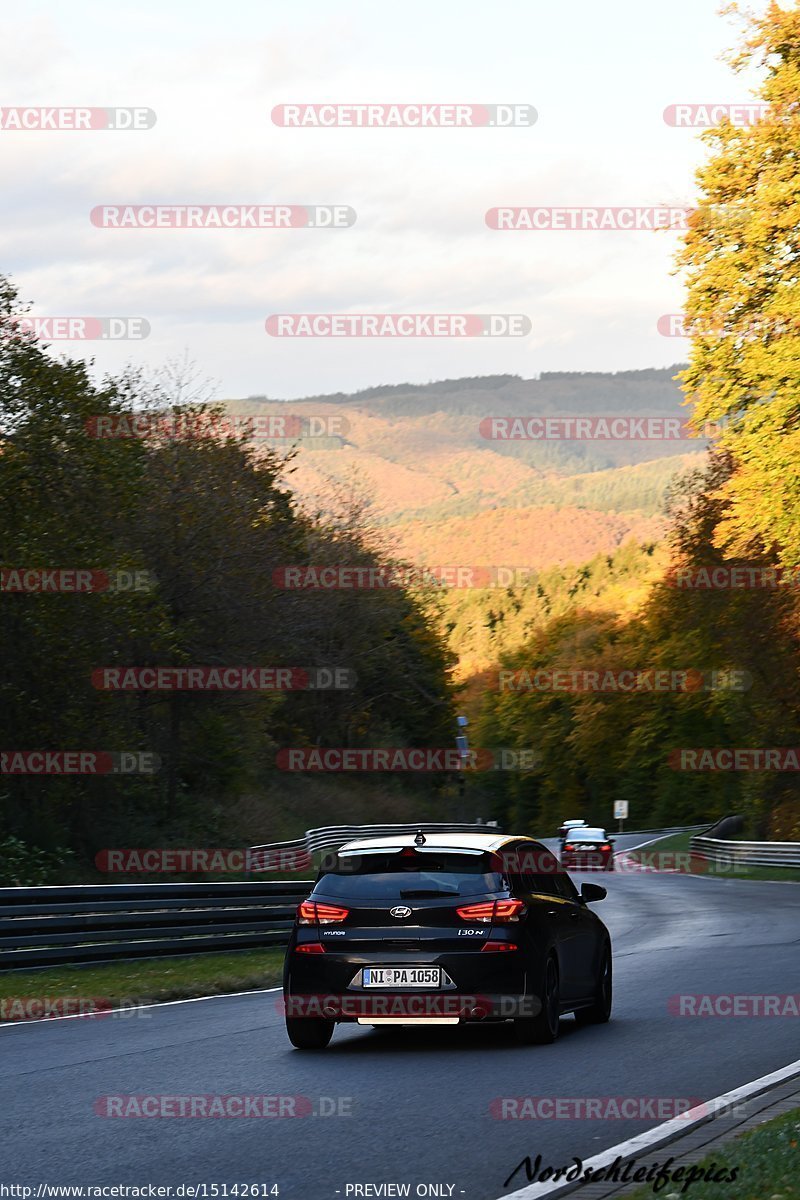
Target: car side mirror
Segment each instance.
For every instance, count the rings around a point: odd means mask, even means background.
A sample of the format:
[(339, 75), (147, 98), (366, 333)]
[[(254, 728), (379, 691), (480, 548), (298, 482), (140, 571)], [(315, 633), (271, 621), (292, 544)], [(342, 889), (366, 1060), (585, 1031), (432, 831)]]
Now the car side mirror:
[(607, 891), (605, 887), (590, 883), (583, 883), (581, 886), (581, 899), (586, 903), (601, 901), (607, 896)]

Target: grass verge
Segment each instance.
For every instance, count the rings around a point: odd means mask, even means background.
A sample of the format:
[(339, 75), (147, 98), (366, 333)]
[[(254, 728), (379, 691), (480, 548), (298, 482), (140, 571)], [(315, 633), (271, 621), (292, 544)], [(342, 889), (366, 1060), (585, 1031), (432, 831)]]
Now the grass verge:
[(690, 833), (680, 833), (665, 837), (641, 849), (627, 852), (627, 857), (648, 865), (677, 868), (687, 873), (713, 876), (724, 879), (768, 880), (786, 882), (800, 882), (800, 870), (795, 868), (755, 867), (739, 866), (735, 869), (706, 863), (699, 859), (690, 857)]
[(25, 971), (0, 972), (0, 1019), (8, 1019), (3, 1013), (3, 1008), (13, 1013), (8, 1001), (16, 997), (41, 998), (100, 998), (113, 1008), (139, 1004), (271, 987), (281, 984), (285, 950), (267, 949), (146, 959), (96, 965), (63, 966)]
[[(673, 1200), (687, 1196), (692, 1200), (800, 1200), (800, 1183), (797, 1178), (800, 1159), (800, 1107), (719, 1146), (718, 1150), (695, 1165), (706, 1172), (713, 1168), (712, 1175), (726, 1171), (726, 1180), (735, 1169), (736, 1175), (733, 1182), (696, 1181), (683, 1191), (690, 1168), (685, 1168), (683, 1179), (663, 1187), (658, 1193), (662, 1200)], [(627, 1200), (645, 1200), (653, 1197), (654, 1191), (652, 1185), (639, 1188), (627, 1195)]]

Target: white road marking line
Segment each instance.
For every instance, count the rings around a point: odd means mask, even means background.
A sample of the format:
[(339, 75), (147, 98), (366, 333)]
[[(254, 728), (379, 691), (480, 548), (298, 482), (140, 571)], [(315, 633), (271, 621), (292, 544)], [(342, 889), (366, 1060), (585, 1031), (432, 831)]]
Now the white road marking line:
[(77, 1019), (94, 1020), (111, 1016), (115, 1013), (124, 1013), (136, 1011), (144, 1008), (163, 1007), (174, 1005), (193, 1003), (209, 1000), (227, 999), (236, 996), (256, 995), (269, 993), (282, 990), (282, 986), (260, 989), (253, 989), (245, 991), (179, 999), (170, 1001), (154, 1002), (138, 1005), (133, 1005), (118, 1009), (105, 1010), (101, 1013), (91, 1015), (79, 1013), (40, 1018), (33, 1020), (23, 1020), (0, 1023), (0, 1028), (15, 1027), (28, 1027), (54, 1021)]
[[(610, 1148), (583, 1162), (583, 1169), (590, 1168), (594, 1171), (609, 1166), (619, 1157), (625, 1160), (639, 1158), (645, 1153), (670, 1144), (702, 1125), (715, 1119), (716, 1114), (744, 1100), (752, 1098), (789, 1079), (800, 1076), (800, 1059), (774, 1072), (703, 1103), (679, 1117), (666, 1122), (644, 1133)], [(538, 1200), (542, 1197), (554, 1197), (576, 1191), (583, 1186), (580, 1180), (569, 1182), (559, 1181), (555, 1182), (533, 1183), (513, 1192), (504, 1194), (496, 1200)]]

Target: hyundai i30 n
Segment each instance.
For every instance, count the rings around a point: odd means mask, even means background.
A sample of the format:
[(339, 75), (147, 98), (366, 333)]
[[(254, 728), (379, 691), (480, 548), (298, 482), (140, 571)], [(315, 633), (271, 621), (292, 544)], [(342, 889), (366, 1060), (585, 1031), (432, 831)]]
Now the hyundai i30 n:
[(324, 1049), (338, 1022), (380, 1025), (456, 1024), (475, 1021), (510, 1021), (521, 1043), (549, 1043), (557, 1038), (560, 1016), (573, 1012), (581, 1024), (608, 1022), (612, 1001), (612, 958), (609, 932), (588, 904), (605, 898), (606, 889), (587, 882), (579, 892), (551, 851), (534, 839), (482, 833), (418, 834), (352, 841), (326, 857), (309, 897), (299, 905), (285, 960), (284, 995), (287, 1035), (299, 1049)]

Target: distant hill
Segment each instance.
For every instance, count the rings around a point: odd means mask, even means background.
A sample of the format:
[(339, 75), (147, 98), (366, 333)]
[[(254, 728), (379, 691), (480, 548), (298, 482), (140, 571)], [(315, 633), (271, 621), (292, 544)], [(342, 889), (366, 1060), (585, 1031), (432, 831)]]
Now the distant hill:
[(289, 483), (305, 501), (322, 502), (333, 484), (355, 480), (370, 497), (372, 519), (390, 529), (399, 553), (419, 563), (459, 562), (480, 565), (525, 562), (537, 567), (583, 562), (599, 552), (608, 552), (628, 538), (651, 540), (660, 536), (664, 496), (675, 474), (700, 461), (705, 443), (690, 440), (494, 441), (481, 436), (481, 420), (493, 416), (583, 416), (676, 417), (684, 421), (683, 396), (674, 378), (681, 366), (612, 373), (544, 373), (536, 380), (507, 375), (448, 380), (422, 385), (380, 386), (349, 395), (338, 393), (290, 401), (257, 396), (227, 402), (230, 413), (257, 416), (288, 413), (336, 419), (342, 435), (301, 442)]

